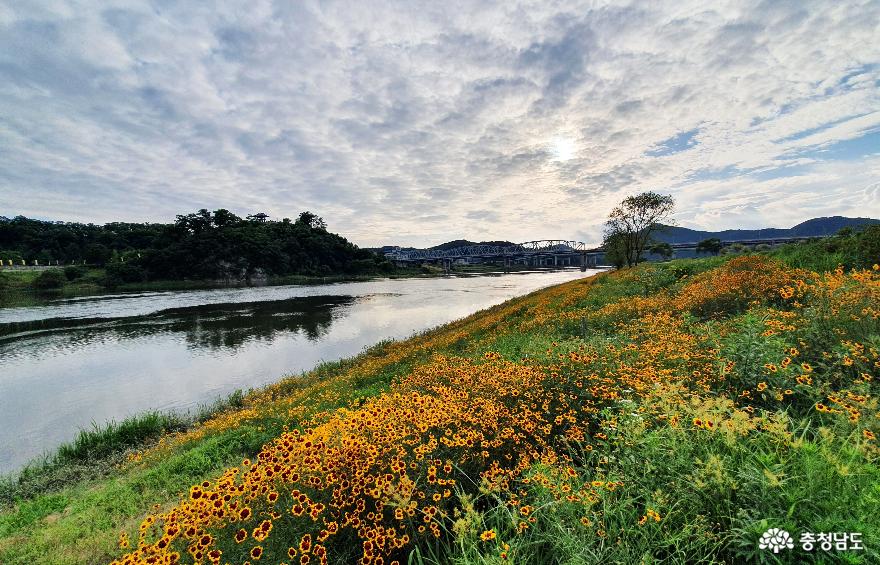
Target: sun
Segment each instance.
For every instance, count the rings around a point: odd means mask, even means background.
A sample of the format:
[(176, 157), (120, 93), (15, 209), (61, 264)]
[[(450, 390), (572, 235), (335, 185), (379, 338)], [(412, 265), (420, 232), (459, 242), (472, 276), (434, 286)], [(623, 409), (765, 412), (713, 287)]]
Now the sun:
[(552, 160), (557, 161), (566, 161), (571, 159), (576, 156), (577, 149), (575, 140), (567, 137), (555, 137), (550, 143), (550, 148), (552, 155)]

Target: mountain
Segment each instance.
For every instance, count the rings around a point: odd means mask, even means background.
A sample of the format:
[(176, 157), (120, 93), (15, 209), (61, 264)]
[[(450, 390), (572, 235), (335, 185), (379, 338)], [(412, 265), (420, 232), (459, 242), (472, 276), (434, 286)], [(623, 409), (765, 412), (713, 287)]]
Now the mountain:
[(880, 224), (880, 220), (868, 218), (851, 218), (839, 216), (814, 218), (789, 228), (737, 229), (718, 231), (708, 231), (696, 230), (675, 226), (666, 226), (654, 235), (655, 239), (672, 244), (697, 242), (711, 238), (717, 238), (723, 241), (734, 241), (769, 238), (798, 237), (807, 237), (833, 235), (843, 228), (847, 227), (854, 228), (874, 224)]
[(467, 240), (454, 240), (430, 248), (428, 249), (439, 250), (447, 250), (461, 247), (477, 245), (486, 245), (503, 247), (515, 245), (515, 243), (507, 241), (492, 241), (474, 242)]
[[(680, 243), (696, 243), (709, 238), (717, 238), (723, 241), (736, 241), (771, 238), (800, 237), (807, 237), (833, 235), (843, 228), (848, 227), (854, 228), (874, 224), (880, 224), (880, 220), (869, 218), (852, 218), (840, 216), (812, 218), (789, 228), (737, 229), (718, 231), (705, 231), (673, 226), (664, 226), (663, 231), (653, 234), (656, 240), (673, 244)], [(474, 245), (510, 246), (516, 244), (508, 241), (491, 241), (475, 242), (459, 238), (427, 249), (434, 250), (445, 250)], [(370, 250), (383, 254), (396, 250), (411, 250), (416, 249), (411, 247), (384, 246)]]

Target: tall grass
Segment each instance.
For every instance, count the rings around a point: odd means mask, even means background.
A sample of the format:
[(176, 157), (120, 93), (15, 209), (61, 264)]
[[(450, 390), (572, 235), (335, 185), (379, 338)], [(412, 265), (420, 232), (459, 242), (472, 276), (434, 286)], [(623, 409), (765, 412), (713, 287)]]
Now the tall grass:
[(120, 422), (112, 421), (100, 425), (94, 422), (90, 429), (81, 429), (75, 439), (60, 446), (54, 451), (32, 461), (18, 472), (0, 478), (0, 508), (52, 492), (87, 479), (95, 479), (112, 473), (120, 463), (124, 462), (130, 452), (144, 448), (167, 434), (185, 431), (225, 411), (242, 408), (245, 392), (237, 390), (223, 398), (219, 399), (214, 403), (200, 406), (191, 413), (164, 413), (153, 411), (128, 417)]

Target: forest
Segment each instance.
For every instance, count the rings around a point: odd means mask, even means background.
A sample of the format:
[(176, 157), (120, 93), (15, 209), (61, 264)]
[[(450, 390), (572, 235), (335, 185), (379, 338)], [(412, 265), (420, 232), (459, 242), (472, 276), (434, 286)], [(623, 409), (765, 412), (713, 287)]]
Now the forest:
[(12, 218), (0, 217), (0, 259), (7, 263), (78, 265), (104, 267), (110, 280), (122, 283), (191, 279), (248, 280), (256, 276), (306, 275), (311, 276), (388, 273), (395, 267), (383, 257), (354, 245), (341, 236), (331, 232), (322, 218), (308, 211), (302, 213), (295, 219), (274, 220), (262, 212), (242, 218), (225, 209), (210, 211), (201, 208), (198, 212), (176, 216), (174, 223), (108, 223), (104, 225), (46, 221), (19, 216)]

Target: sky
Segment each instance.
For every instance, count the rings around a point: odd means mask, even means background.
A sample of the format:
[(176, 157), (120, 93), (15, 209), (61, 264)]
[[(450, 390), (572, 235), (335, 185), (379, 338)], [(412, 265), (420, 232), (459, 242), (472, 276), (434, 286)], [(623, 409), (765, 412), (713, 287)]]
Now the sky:
[(188, 2), (0, 0), (0, 215), (87, 222), (164, 221), (203, 208), (294, 218), (305, 209), (324, 217), (331, 229), (360, 245), (432, 245), (453, 239), (574, 239), (597, 244), (608, 211), (628, 195), (651, 189), (675, 197), (677, 225), (698, 229), (789, 227), (814, 216), (880, 216), (880, 1), (646, 2), (381, 1), (323, 2), (296, 1)]

